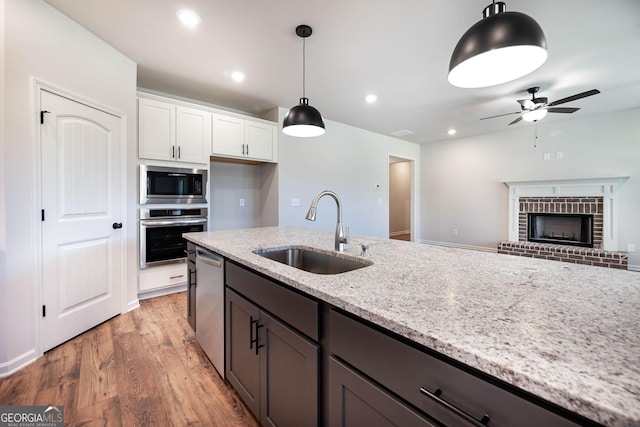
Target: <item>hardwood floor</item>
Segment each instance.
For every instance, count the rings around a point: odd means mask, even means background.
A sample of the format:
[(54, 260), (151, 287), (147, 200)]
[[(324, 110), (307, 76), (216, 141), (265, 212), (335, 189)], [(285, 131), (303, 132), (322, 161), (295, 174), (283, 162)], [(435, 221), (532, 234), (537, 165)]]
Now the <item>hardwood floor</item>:
[(195, 334), (186, 321), (186, 293), (179, 293), (142, 301), (139, 309), (116, 317), (49, 351), (40, 359), (9, 377), (0, 380), (0, 405), (64, 405), (65, 426), (180, 426), (193, 425), (216, 426), (259, 426), (231, 387), (221, 379), (195, 340)]
[(388, 237), (391, 239), (407, 241), (410, 241), (411, 239), (410, 233), (406, 233), (404, 234), (400, 234)]

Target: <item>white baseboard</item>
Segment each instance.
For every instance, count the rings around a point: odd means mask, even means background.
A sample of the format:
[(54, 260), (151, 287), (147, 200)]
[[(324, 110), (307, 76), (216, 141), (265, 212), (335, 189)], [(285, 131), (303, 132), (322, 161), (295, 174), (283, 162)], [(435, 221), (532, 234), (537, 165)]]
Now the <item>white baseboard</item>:
[(636, 265), (628, 264), (627, 268), (631, 271), (639, 271), (640, 273), (640, 265)]
[(129, 312), (136, 309), (140, 307), (139, 303), (139, 299), (136, 298), (128, 303), (127, 306), (126, 312)]
[(493, 248), (461, 244), (449, 242), (443, 242), (427, 240), (420, 240), (419, 242), (424, 244), (428, 244), (455, 248), (473, 250), (486, 252), (497, 253), (497, 247)]
[(142, 292), (138, 293), (138, 300), (142, 300), (161, 296), (186, 291), (188, 285), (184, 284), (178, 286), (170, 287), (154, 290)]
[(0, 378), (8, 377), (17, 371), (30, 364), (34, 362), (39, 357), (37, 357), (35, 349), (32, 349), (7, 362), (0, 363)]

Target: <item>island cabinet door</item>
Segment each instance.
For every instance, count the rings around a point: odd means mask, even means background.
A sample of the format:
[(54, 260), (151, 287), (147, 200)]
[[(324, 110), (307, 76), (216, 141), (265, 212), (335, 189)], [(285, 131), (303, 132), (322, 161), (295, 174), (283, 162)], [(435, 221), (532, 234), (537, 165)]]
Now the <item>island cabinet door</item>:
[(412, 409), (353, 370), (332, 357), (329, 360), (329, 420), (328, 425), (334, 427), (358, 427), (363, 426), (390, 427), (394, 426), (419, 427), (435, 427), (436, 425)]
[(257, 307), (229, 289), (226, 293), (227, 300), (226, 307), (226, 331), (225, 335), (226, 345), (226, 377), (255, 416), (260, 418), (259, 355), (255, 336), (256, 328), (260, 313)]
[(260, 359), (261, 414), (260, 419), (262, 425), (283, 427), (314, 426), (318, 425), (318, 399), (319, 393), (318, 374), (319, 346), (308, 340), (262, 311), (259, 324)]

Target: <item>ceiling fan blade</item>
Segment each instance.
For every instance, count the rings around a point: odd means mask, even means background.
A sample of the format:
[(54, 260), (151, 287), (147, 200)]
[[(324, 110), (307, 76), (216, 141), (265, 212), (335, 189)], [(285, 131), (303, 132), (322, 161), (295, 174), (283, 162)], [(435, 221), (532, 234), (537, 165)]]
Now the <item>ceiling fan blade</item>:
[(520, 116), (510, 123), (508, 124), (511, 125), (515, 124), (522, 120), (522, 116)]
[(553, 113), (573, 113), (579, 110), (581, 108), (563, 107), (550, 107), (552, 108), (547, 108), (547, 111)]
[(548, 106), (553, 106), (573, 101), (579, 99), (598, 94), (600, 93), (600, 91), (596, 89), (592, 89), (592, 90), (581, 93), (571, 96), (549, 103)]
[(517, 112), (507, 113), (493, 116), (481, 118), (480, 120), (484, 120), (494, 118), (510, 115), (516, 114), (520, 114), (521, 112), (519, 111)]

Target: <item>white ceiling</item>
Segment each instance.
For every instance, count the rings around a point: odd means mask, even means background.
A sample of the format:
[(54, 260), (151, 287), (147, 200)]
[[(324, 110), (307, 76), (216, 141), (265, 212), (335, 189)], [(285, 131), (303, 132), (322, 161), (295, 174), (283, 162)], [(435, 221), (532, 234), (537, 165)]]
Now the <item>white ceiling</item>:
[[(549, 114), (543, 121), (563, 120), (640, 106), (640, 0), (506, 0), (507, 11), (518, 11), (531, 16), (540, 24), (547, 38), (549, 58), (540, 69), (516, 81), (484, 89), (463, 89), (451, 86), (446, 79), (450, 55), (462, 34), (481, 17), (482, 9), (492, 1), (462, 0), (450, 1), (416, 0), (45, 0), (50, 4), (88, 29), (138, 63), (138, 83), (140, 87), (203, 101), (259, 115), (278, 106), (288, 108), (296, 105), (302, 94), (302, 40), (294, 34), (297, 24), (309, 24), (314, 33), (307, 41), (307, 96), (324, 118), (349, 124), (383, 134), (406, 129), (415, 133), (402, 139), (420, 143), (448, 139), (447, 129), (456, 128), (460, 137), (506, 129), (513, 116), (480, 121), (482, 117), (518, 111), (517, 99), (527, 98), (526, 88), (540, 85), (540, 95), (552, 101), (595, 88), (603, 93), (564, 105), (583, 108), (574, 114)], [(195, 10), (203, 19), (196, 30), (185, 29), (176, 19), (176, 10), (187, 7)], [(229, 72), (242, 70), (248, 77), (240, 84), (231, 81)], [(371, 106), (362, 99), (370, 92), (378, 94), (378, 101)], [(532, 126), (524, 120), (513, 127)]]

